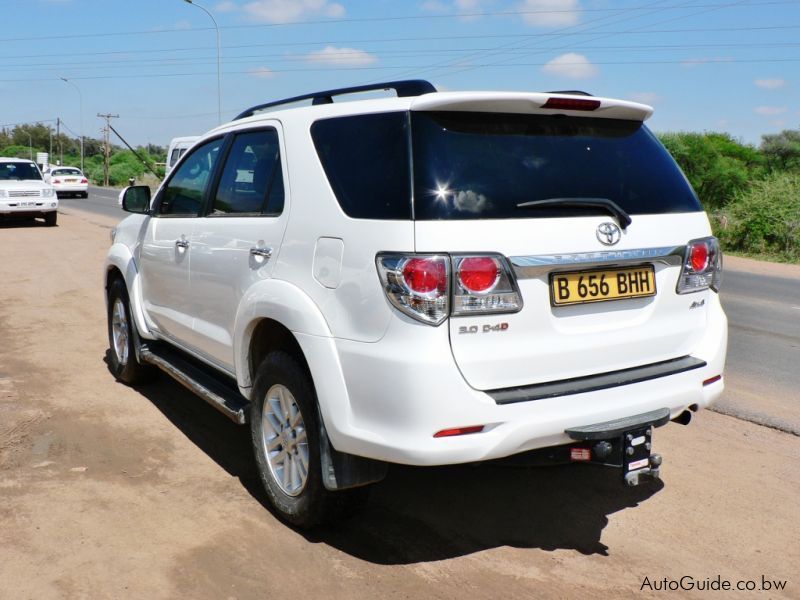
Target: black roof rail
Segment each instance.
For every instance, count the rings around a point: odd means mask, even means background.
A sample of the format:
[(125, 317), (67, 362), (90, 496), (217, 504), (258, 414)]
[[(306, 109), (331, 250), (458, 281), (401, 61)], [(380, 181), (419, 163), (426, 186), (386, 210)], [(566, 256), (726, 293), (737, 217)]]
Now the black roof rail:
[(398, 97), (411, 97), (436, 92), (436, 88), (429, 82), (424, 80), (403, 80), (372, 84), (322, 91), (293, 97), (258, 105), (250, 108), (238, 115), (234, 120), (242, 119), (253, 115), (257, 112), (265, 109), (311, 99), (313, 105), (328, 104), (333, 103), (333, 97), (347, 94), (390, 89), (395, 90)]
[(555, 91), (549, 91), (545, 93), (552, 94), (561, 94), (572, 95), (589, 96), (593, 96), (593, 95), (584, 91), (576, 90), (559, 90)]

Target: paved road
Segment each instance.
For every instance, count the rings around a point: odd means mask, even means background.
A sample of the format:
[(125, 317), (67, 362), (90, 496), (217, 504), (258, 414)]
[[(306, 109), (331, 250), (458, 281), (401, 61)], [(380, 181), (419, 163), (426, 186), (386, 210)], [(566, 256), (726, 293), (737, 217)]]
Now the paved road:
[(800, 278), (773, 276), (726, 268), (722, 291), (722, 301), (729, 320), (729, 343), (726, 370), (726, 393), (715, 408), (719, 411), (800, 435)]
[(75, 208), (111, 217), (122, 218), (127, 214), (119, 207), (118, 202), (119, 190), (90, 186), (89, 191), (89, 197), (85, 199), (77, 198), (61, 198), (59, 201), (60, 207), (66, 209)]
[[(722, 294), (722, 300), (729, 318), (729, 346), (726, 370), (726, 393), (716, 407), (718, 411), (795, 434), (800, 436), (800, 335), (800, 277), (785, 277), (761, 274), (751, 267), (745, 268), (735, 261), (729, 261), (726, 268)], [(118, 206), (118, 190), (90, 186), (89, 199), (62, 199), (61, 204), (64, 209), (76, 208), (115, 218), (121, 218), (126, 214)]]

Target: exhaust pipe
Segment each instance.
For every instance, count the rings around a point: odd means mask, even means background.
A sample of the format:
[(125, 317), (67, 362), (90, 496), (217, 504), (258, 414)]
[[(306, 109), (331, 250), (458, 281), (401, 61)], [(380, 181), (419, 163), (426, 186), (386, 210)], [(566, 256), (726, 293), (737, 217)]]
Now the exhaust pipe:
[(687, 425), (691, 422), (692, 414), (689, 410), (685, 410), (671, 421), (678, 423), (682, 425)]

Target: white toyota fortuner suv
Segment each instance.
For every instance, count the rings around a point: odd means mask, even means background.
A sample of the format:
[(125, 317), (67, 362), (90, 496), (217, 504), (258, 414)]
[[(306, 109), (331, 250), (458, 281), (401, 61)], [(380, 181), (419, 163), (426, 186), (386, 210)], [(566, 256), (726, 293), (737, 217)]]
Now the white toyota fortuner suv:
[(0, 221), (6, 218), (43, 218), (47, 226), (54, 226), (57, 222), (58, 199), (53, 186), (45, 182), (37, 165), (33, 161), (15, 158), (0, 158)]
[[(617, 466), (628, 486), (659, 475), (660, 456), (651, 452), (653, 429), (671, 420), (687, 424), (692, 412), (711, 404), (722, 392), (728, 326), (718, 297), (722, 257), (699, 201), (674, 161), (643, 123), (653, 112), (649, 106), (579, 93), (438, 92), (426, 81), (407, 81), (321, 92), (257, 106), (200, 138), (152, 197), (147, 187), (135, 186), (122, 191), (122, 206), (133, 214), (116, 227), (106, 266), (111, 371), (126, 384), (142, 381), (158, 366), (240, 424), (249, 421), (257, 465), (270, 500), (280, 516), (301, 527), (323, 522), (365, 497), (365, 486), (384, 477), (388, 464), (439, 465), (483, 461), (546, 449), (550, 458)], [(396, 97), (334, 103), (333, 97), (376, 89), (395, 89)]]

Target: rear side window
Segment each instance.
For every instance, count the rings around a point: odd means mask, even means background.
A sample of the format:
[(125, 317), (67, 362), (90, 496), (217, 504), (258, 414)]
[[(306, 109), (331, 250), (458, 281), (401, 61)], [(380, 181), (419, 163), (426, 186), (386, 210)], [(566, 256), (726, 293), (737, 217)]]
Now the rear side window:
[(415, 219), (422, 220), (533, 218), (592, 214), (593, 210), (557, 207), (517, 208), (520, 203), (557, 198), (606, 198), (614, 201), (630, 214), (648, 214), (702, 211), (695, 194), (670, 155), (641, 122), (579, 117), (454, 112), (420, 113), (411, 115), (414, 171)]
[(282, 213), (284, 202), (284, 190), (278, 132), (272, 129), (237, 134), (231, 145), (212, 207), (212, 214), (264, 213), (275, 215)]
[(312, 138), (329, 182), (342, 209), (347, 215), (354, 218), (407, 220), (411, 218), (411, 194), (408, 140), (408, 120), (406, 111), (341, 117), (316, 121), (311, 128)]

